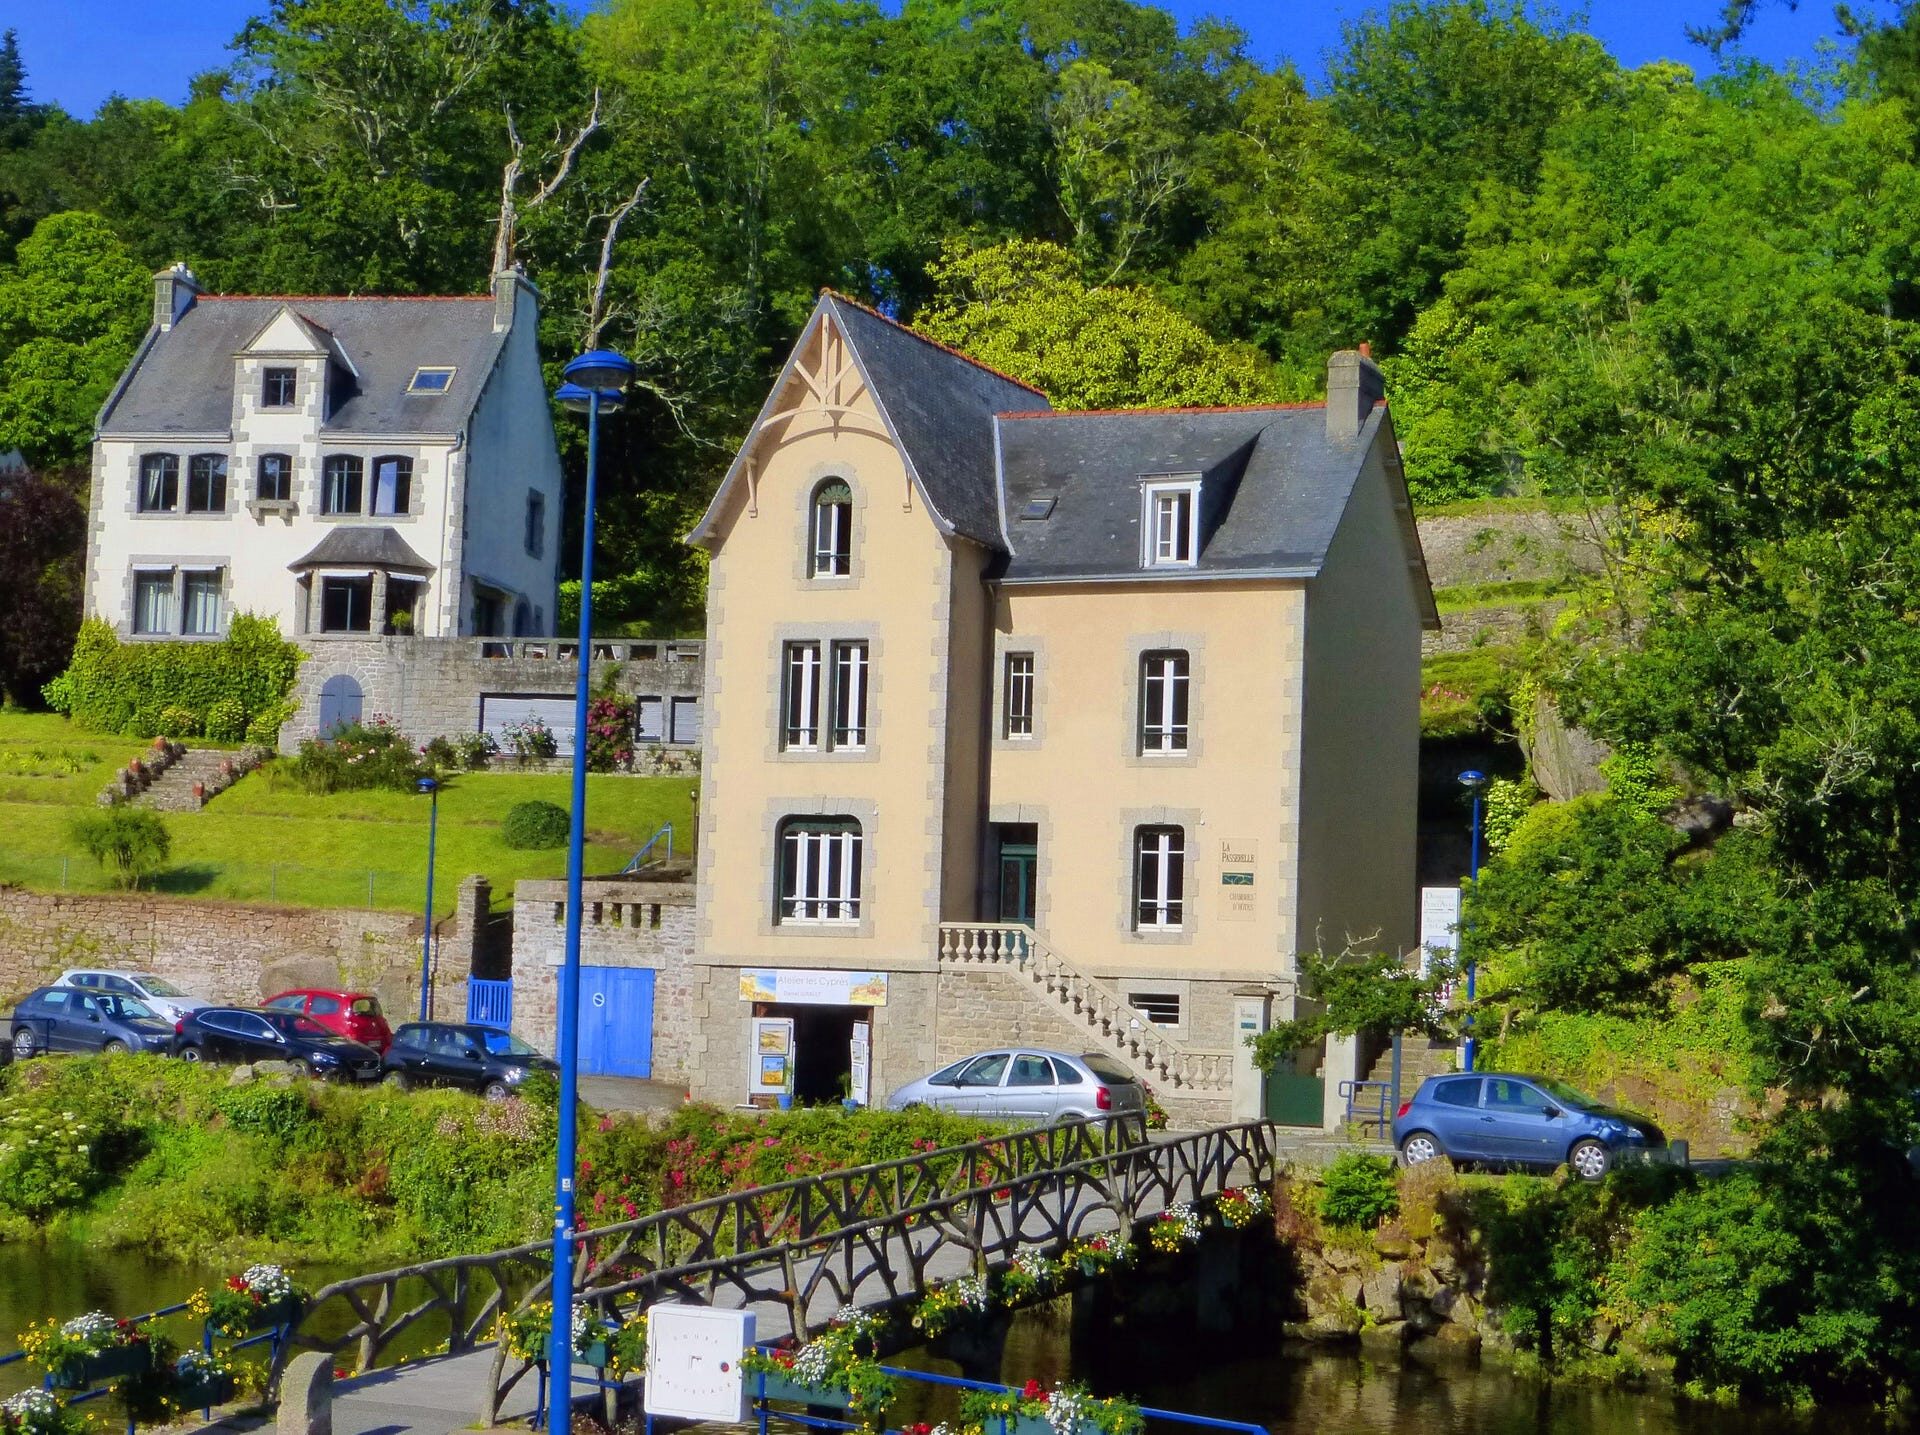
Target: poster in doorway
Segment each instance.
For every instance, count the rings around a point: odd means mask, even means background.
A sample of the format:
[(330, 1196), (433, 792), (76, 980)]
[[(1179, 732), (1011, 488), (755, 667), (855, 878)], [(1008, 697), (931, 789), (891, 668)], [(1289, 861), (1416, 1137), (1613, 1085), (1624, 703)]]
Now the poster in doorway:
[(758, 1096), (777, 1095), (791, 1091), (793, 1078), (794, 1022), (787, 1018), (754, 1018), (752, 1022), (752, 1038), (749, 1049), (749, 1093)]

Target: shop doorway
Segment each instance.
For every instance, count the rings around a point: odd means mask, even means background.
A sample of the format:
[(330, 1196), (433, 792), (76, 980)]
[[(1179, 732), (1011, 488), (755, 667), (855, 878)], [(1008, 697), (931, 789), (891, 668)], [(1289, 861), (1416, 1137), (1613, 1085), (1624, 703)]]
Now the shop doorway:
[(793, 1021), (792, 1092), (795, 1105), (838, 1104), (852, 1095), (863, 1097), (864, 1069), (856, 1082), (856, 1063), (864, 1068), (864, 1058), (870, 1009), (862, 1007), (756, 1003), (755, 1015)]

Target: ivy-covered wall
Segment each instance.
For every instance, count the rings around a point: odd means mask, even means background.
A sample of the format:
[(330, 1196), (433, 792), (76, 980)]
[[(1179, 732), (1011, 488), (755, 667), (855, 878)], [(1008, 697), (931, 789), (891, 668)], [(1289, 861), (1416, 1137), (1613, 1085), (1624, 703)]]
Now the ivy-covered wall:
[(121, 641), (106, 622), (91, 618), (82, 625), (69, 667), (43, 689), (48, 703), (86, 729), (144, 737), (161, 735), (178, 738), (206, 735), (220, 740), (274, 743), (281, 723), (293, 712), (289, 696), (304, 653), (281, 635), (274, 620), (241, 614), (234, 617), (227, 635), (217, 642)]

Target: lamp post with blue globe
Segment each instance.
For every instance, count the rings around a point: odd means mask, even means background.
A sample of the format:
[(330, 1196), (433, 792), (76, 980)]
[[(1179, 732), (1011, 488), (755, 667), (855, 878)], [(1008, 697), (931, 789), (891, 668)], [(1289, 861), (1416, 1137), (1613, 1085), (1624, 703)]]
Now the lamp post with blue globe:
[(420, 777), (417, 782), (417, 792), (430, 798), (429, 840), (427, 854), (421, 981), (418, 1020), (425, 1022), (429, 1016), (430, 965), (433, 931), (433, 895), (436, 839), (437, 835), (437, 796), (440, 783), (435, 777)]
[[(1471, 798), (1469, 891), (1476, 890), (1479, 864), (1482, 798), (1490, 780), (1479, 770), (1469, 769), (1458, 774), (1458, 781)], [(1462, 1054), (1463, 1070), (1474, 1072), (1477, 1043), (1474, 1033), (1473, 1003), (1476, 995), (1476, 963), (1469, 949), (1466, 967), (1466, 997), (1468, 1005)], [(1466, 944), (1467, 927), (1463, 926), (1462, 943)]]
[(588, 430), (580, 566), (580, 597), (564, 949), (557, 1003), (557, 1054), (560, 1083), (552, 1269), (552, 1316), (548, 1353), (551, 1376), (548, 1416), (551, 1435), (570, 1435), (572, 1374), (573, 1244), (582, 884), (586, 789), (586, 758), (590, 681), (598, 426), (601, 413), (618, 410), (636, 370), (632, 362), (614, 351), (595, 349), (568, 362), (556, 398), (566, 409), (587, 414)]

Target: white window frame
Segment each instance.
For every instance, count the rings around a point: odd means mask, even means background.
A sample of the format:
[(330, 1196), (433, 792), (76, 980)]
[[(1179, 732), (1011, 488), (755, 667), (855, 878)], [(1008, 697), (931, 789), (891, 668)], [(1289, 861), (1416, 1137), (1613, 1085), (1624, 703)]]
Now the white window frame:
[(817, 639), (786, 642), (783, 652), (782, 670), (780, 747), (785, 751), (814, 752), (821, 749), (820, 719), (822, 671), (821, 644)]
[(832, 643), (831, 708), (830, 743), (835, 750), (858, 751), (866, 749), (869, 731), (869, 678), (870, 670), (868, 644), (866, 640), (837, 640)]
[[(828, 479), (815, 488), (810, 507), (809, 536), (809, 575), (817, 580), (851, 577), (853, 503), (850, 484), (843, 479)], [(829, 500), (827, 495), (834, 490), (845, 491), (846, 497)]]
[[(439, 397), (449, 391), (457, 371), (454, 366), (421, 366), (416, 368), (408, 383), (407, 394), (415, 396)], [(444, 376), (444, 382), (436, 386), (422, 385), (423, 376)]]
[(1190, 478), (1174, 481), (1148, 481), (1142, 487), (1142, 566), (1147, 568), (1192, 567), (1197, 563), (1199, 536), (1200, 479)]
[(847, 817), (816, 818), (790, 817), (780, 824), (776, 855), (777, 924), (854, 925), (860, 921), (862, 901), (861, 870), (863, 834), (858, 821)]
[(1184, 829), (1177, 826), (1143, 826), (1136, 829), (1134, 844), (1134, 928), (1139, 931), (1169, 933), (1183, 930), (1186, 889)]
[(1031, 651), (1010, 651), (1005, 654), (1003, 668), (1003, 698), (1002, 727), (1003, 739), (1009, 741), (1031, 741), (1035, 736), (1037, 677), (1036, 654)]
[(1184, 756), (1190, 749), (1192, 703), (1190, 654), (1186, 650), (1156, 649), (1141, 654), (1139, 686), (1139, 751), (1142, 756)]

